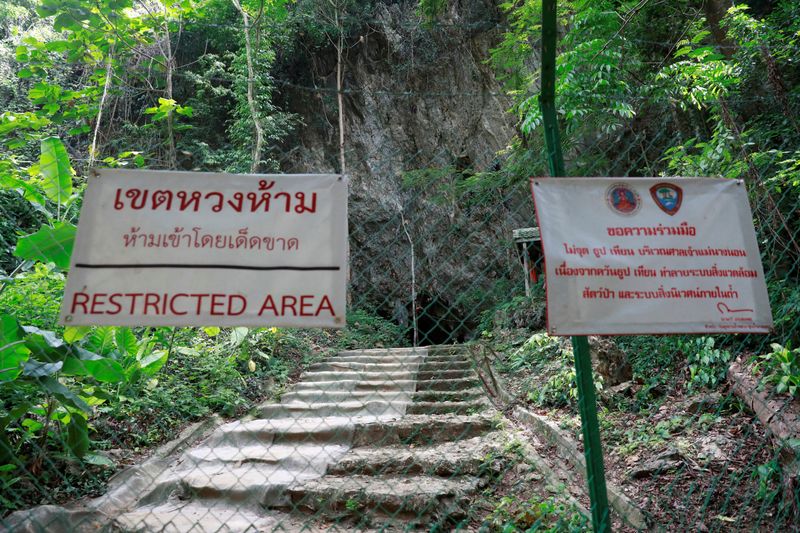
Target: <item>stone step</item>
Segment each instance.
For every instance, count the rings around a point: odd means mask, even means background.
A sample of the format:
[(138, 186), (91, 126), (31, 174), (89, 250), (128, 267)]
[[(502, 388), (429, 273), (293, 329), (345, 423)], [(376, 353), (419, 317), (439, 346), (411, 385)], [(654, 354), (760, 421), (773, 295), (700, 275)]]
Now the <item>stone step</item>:
[(393, 363), (411, 365), (424, 361), (424, 357), (419, 355), (415, 356), (396, 356), (388, 355), (384, 356), (370, 355), (365, 356), (353, 355), (349, 355), (345, 356), (336, 356), (326, 359), (325, 362), (346, 363), (384, 364), (389, 364)]
[(204, 446), (209, 447), (226, 446), (237, 447), (245, 447), (251, 445), (266, 445), (278, 443), (301, 443), (346, 444), (350, 440), (356, 418), (352, 417), (310, 417), (306, 418), (268, 419), (257, 419), (244, 422), (238, 421), (223, 425), (210, 436)]
[(182, 458), (181, 471), (198, 467), (202, 469), (213, 463), (218, 463), (240, 465), (248, 464), (269, 465), (278, 465), (293, 470), (303, 470), (312, 462), (324, 461), (328, 464), (335, 463), (350, 449), (347, 445), (329, 445), (294, 443), (291, 444), (275, 444), (267, 446), (254, 444), (240, 447), (236, 446), (199, 446), (188, 451)]
[(462, 354), (446, 355), (438, 355), (432, 354), (425, 357), (424, 361), (437, 362), (460, 361), (470, 362), (472, 360), (469, 353), (466, 352)]
[(215, 506), (207, 501), (197, 502), (171, 501), (166, 503), (145, 506), (117, 517), (114, 521), (112, 530), (132, 533), (161, 532), (177, 533), (181, 532), (202, 533), (273, 531), (310, 531), (314, 529), (303, 529), (303, 522), (298, 522), (289, 515), (274, 510), (267, 514), (222, 503)]
[(353, 436), (353, 446), (387, 446), (401, 444), (428, 445), (435, 442), (442, 442), (466, 439), (486, 434), (494, 429), (493, 411), (487, 411), (479, 414), (469, 415), (446, 414), (424, 415), (407, 415), (400, 419), (388, 422), (384, 421), (379, 421), (357, 424)]
[(428, 356), (451, 356), (468, 355), (470, 351), (469, 347), (462, 345), (451, 345), (445, 346), (439, 345), (441, 346), (431, 346), (427, 348), (427, 352)]
[(350, 515), (360, 516), (366, 513), (419, 522), (428, 522), (434, 513), (439, 519), (448, 514), (463, 513), (460, 509), (466, 505), (466, 499), (478, 489), (479, 479), (471, 477), (460, 477), (449, 479), (427, 476), (403, 476), (377, 477), (356, 475), (352, 476), (327, 476), (307, 482), (301, 486), (289, 488), (288, 493), (293, 508), (299, 508), (318, 515), (334, 518)]
[(466, 360), (456, 361), (432, 361), (424, 360), (419, 366), (419, 371), (446, 370), (468, 370), (473, 368), (471, 362)]
[(297, 390), (285, 393), (281, 397), (282, 403), (303, 402), (318, 402), (325, 403), (355, 401), (383, 401), (387, 402), (404, 401), (410, 398), (414, 401), (467, 401), (484, 396), (484, 390), (476, 387), (455, 391), (419, 391), (411, 393), (403, 391), (366, 390), (352, 391), (346, 391), (319, 389)]
[(180, 499), (208, 500), (215, 502), (223, 502), (254, 506), (259, 505), (269, 506), (278, 505), (285, 501), (285, 491), (290, 486), (320, 477), (325, 473), (326, 464), (322, 463), (317, 464), (311, 463), (299, 470), (290, 470), (277, 465), (266, 466), (253, 464), (237, 467), (229, 462), (212, 465), (204, 465), (185, 474), (180, 481)]
[(261, 405), (257, 410), (259, 418), (292, 418), (313, 416), (318, 417), (364, 415), (392, 415), (403, 416), (410, 401), (410, 394), (404, 394), (404, 399), (397, 401), (387, 401), (383, 400), (361, 401), (353, 399), (337, 402), (320, 402), (316, 401), (308, 402), (297, 401), (289, 402), (284, 401), (280, 404)]
[(467, 401), (486, 396), (483, 389), (475, 387), (454, 391), (438, 391), (434, 390), (424, 391), (418, 391), (412, 394), (412, 398), (414, 402), (436, 402), (441, 401), (445, 402), (452, 401)]
[(422, 475), (448, 477), (459, 475), (483, 475), (493, 468), (490, 458), (500, 454), (503, 446), (500, 432), (494, 432), (481, 437), (412, 448), (407, 446), (363, 447), (352, 449), (337, 462), (328, 468), (327, 475)]
[(354, 445), (374, 444), (383, 445), (402, 443), (424, 443), (471, 438), (492, 430), (494, 423), (490, 412), (472, 415), (407, 415), (402, 418), (390, 415), (384, 417), (368, 416), (339, 416), (296, 418), (259, 419), (244, 422), (238, 421), (224, 425), (211, 435), (204, 445), (208, 447), (226, 446), (239, 447), (258, 445), (297, 443), (346, 444), (352, 437)]
[(415, 372), (411, 371), (358, 371), (349, 370), (345, 371), (309, 371), (302, 374), (301, 379), (315, 382), (326, 381), (346, 381), (350, 380), (367, 381), (405, 381), (414, 379)]
[(387, 402), (406, 401), (410, 398), (413, 398), (415, 393), (410, 393), (406, 391), (366, 390), (351, 391), (347, 390), (311, 389), (297, 390), (284, 393), (281, 397), (281, 403), (306, 402), (311, 402), (330, 403), (335, 402), (358, 401), (366, 402), (373, 401), (382, 401)]
[(402, 362), (362, 362), (340, 361), (332, 359), (322, 362), (313, 364), (308, 367), (307, 372), (330, 371), (358, 371), (381, 372), (415, 372), (420, 364), (417, 362), (410, 363)]
[(480, 400), (467, 402), (463, 401), (445, 401), (423, 402), (415, 402), (407, 406), (406, 413), (411, 414), (476, 414), (492, 406), (485, 398)]
[(344, 350), (337, 353), (336, 358), (341, 358), (354, 356), (369, 357), (395, 357), (399, 358), (408, 357), (426, 357), (429, 351), (425, 348), (375, 348), (377, 349)]
[(458, 391), (480, 387), (480, 381), (476, 376), (467, 378), (443, 379), (418, 380), (416, 390), (419, 391)]
[(461, 369), (457, 370), (444, 369), (438, 370), (420, 370), (417, 374), (417, 380), (422, 381), (444, 379), (444, 380), (451, 379), (468, 378), (477, 376), (471, 368), (464, 370)]
[(413, 391), (416, 385), (416, 380), (411, 379), (399, 380), (369, 380), (345, 379), (341, 380), (318, 381), (314, 380), (302, 381), (295, 384), (292, 389), (294, 391), (315, 390), (336, 391), (387, 391), (385, 392)]

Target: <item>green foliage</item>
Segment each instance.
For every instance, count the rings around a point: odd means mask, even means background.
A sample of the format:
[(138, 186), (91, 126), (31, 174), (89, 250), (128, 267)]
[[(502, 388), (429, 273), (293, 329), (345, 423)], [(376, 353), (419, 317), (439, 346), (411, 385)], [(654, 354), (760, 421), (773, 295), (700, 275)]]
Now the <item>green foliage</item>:
[(520, 501), (512, 496), (506, 496), (501, 499), (487, 518), (484, 523), (493, 530), (505, 533), (528, 532), (578, 532), (587, 531), (591, 529), (587, 518), (576, 509), (563, 503), (552, 497), (543, 500), (538, 497), (533, 497), (526, 501)]
[(496, 301), (500, 300), (497, 304), (490, 307), (492, 300), (484, 303), (488, 309), (482, 312), (478, 328), (484, 338), (490, 338), (494, 335), (493, 331), (509, 328), (526, 328), (532, 330), (536, 330), (544, 324), (544, 290), (542, 282), (532, 286), (532, 297), (521, 295), (507, 299), (501, 298), (509, 294), (508, 286), (498, 288)]
[[(576, 404), (578, 397), (578, 392), (575, 369), (567, 353), (562, 352), (561, 367), (549, 375), (546, 381), (528, 393), (528, 399), (540, 406), (547, 407), (563, 407)], [(596, 393), (602, 392), (603, 386), (602, 376), (593, 372), (594, 385)]]
[(58, 267), (65, 270), (69, 268), (70, 260), (76, 232), (76, 228), (72, 223), (56, 222), (53, 227), (43, 225), (37, 232), (19, 239), (14, 254), (23, 259), (40, 261), (46, 263), (53, 263)]
[(783, 346), (777, 343), (771, 344), (772, 352), (759, 356), (760, 360), (756, 366), (764, 372), (764, 381), (775, 385), (776, 392), (780, 394), (785, 392), (796, 397), (800, 396), (800, 348), (791, 349), (789, 345)]
[(779, 460), (775, 459), (766, 463), (759, 465), (751, 476), (758, 479), (758, 490), (755, 497), (759, 500), (771, 501), (779, 497), (781, 485), (780, 481), (782, 477), (782, 472)]
[(615, 344), (624, 352), (632, 368), (633, 378), (645, 381), (654, 380), (659, 383), (663, 383), (670, 378), (683, 364), (681, 354), (680, 337), (668, 336), (625, 336), (614, 339)]
[(66, 149), (60, 139), (52, 136), (41, 140), (41, 153), (39, 165), (39, 170), (42, 176), (42, 186), (48, 199), (60, 205), (65, 205), (70, 199), (72, 195), (72, 181), (74, 173)]
[(427, 22), (431, 23), (437, 19), (447, 8), (448, 4), (448, 0), (419, 0), (417, 8), (417, 14)]
[[(629, 45), (621, 30), (621, 19), (608, 2), (583, 3), (579, 2), (566, 2), (561, 5), (562, 15), (567, 18), (570, 30), (562, 41), (562, 52), (557, 55), (556, 76), (557, 112), (564, 125), (564, 142), (570, 143), (570, 137), (581, 133), (596, 132), (610, 133), (621, 128), (635, 113), (630, 97), (632, 92), (629, 82), (615, 70), (623, 60), (633, 68), (637, 63), (636, 55), (623, 57), (624, 51)], [(499, 47), (491, 52), (495, 67), (506, 80), (507, 87), (516, 101), (515, 110), (518, 114), (521, 132), (530, 137), (542, 124), (539, 96), (538, 71), (532, 71), (530, 62), (527, 58), (532, 48), (531, 44), (540, 32), (540, 7), (536, 2), (504, 3), (503, 8), (510, 12), (511, 26)]]
[(686, 354), (689, 367), (689, 378), (686, 384), (690, 391), (703, 388), (716, 389), (725, 379), (729, 364), (733, 357), (729, 350), (715, 348), (715, 339), (711, 337), (700, 337), (694, 339), (681, 342), (680, 346), (682, 351)]
[(19, 235), (29, 233), (39, 228), (45, 221), (44, 215), (32, 204), (25, 200), (21, 194), (15, 190), (0, 190), (0, 229), (0, 271), (9, 273), (17, 267), (19, 260), (13, 254)]
[(507, 372), (515, 372), (522, 369), (529, 369), (542, 362), (559, 357), (561, 346), (557, 338), (550, 336), (543, 332), (533, 335), (519, 348), (506, 357), (500, 366), (501, 370)]
[(5, 285), (0, 293), (0, 313), (14, 315), (20, 323), (32, 325), (45, 329), (55, 329), (64, 288), (65, 278), (64, 274), (45, 264), (39, 263), (30, 270), (22, 272), (4, 281)]
[[(88, 419), (92, 411), (92, 406), (105, 402), (105, 395), (100, 393), (103, 384), (119, 383), (125, 379), (122, 367), (116, 360), (88, 351), (75, 344), (67, 344), (53, 333), (32, 326), (22, 327), (10, 315), (1, 315), (2, 330), (0, 344), (0, 377), (4, 382), (4, 398), (20, 390), (28, 392), (23, 400), (12, 404), (0, 421), (0, 429), (4, 430), (0, 438), (0, 464), (21, 460), (35, 442), (39, 451), (35, 461), (42, 461), (50, 439), (66, 436), (64, 447), (77, 457), (84, 457), (89, 452)], [(50, 434), (58, 426), (62, 426), (66, 429)], [(41, 415), (44, 420), (38, 420), (30, 415)]]
[(347, 315), (347, 326), (342, 332), (336, 344), (340, 349), (351, 349), (400, 346), (405, 345), (405, 329), (388, 320), (362, 309), (353, 309)]

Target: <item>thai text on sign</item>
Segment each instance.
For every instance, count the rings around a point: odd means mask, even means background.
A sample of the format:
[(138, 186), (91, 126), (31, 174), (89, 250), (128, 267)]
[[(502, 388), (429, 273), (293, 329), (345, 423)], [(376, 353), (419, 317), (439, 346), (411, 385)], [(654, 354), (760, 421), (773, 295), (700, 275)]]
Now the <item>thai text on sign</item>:
[(60, 320), (65, 325), (264, 326), (301, 327), (343, 327), (346, 302), (347, 182), (339, 175), (248, 175), (107, 169), (98, 171), (89, 181), (82, 208)]
[(532, 187), (545, 258), (548, 331), (556, 335), (676, 333), (765, 333), (772, 328), (772, 317), (746, 189), (742, 181), (711, 178), (534, 178)]

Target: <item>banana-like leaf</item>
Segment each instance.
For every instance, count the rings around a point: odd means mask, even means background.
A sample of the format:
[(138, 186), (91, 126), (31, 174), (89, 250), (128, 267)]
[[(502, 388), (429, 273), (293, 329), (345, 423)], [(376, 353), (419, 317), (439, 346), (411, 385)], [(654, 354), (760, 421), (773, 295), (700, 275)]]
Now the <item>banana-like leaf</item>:
[(43, 362), (31, 359), (29, 359), (22, 364), (22, 375), (31, 378), (38, 378), (50, 376), (60, 371), (63, 366), (63, 362), (59, 361), (55, 362)]
[(43, 188), (47, 198), (61, 205), (66, 204), (72, 195), (72, 184), (73, 172), (67, 151), (60, 139), (56, 137), (49, 137), (42, 140), (41, 145), (41, 153), (39, 167), (43, 180)]
[(36, 381), (40, 388), (50, 393), (63, 404), (88, 413), (91, 411), (91, 407), (75, 393), (62, 384), (56, 379), (52, 377), (40, 377)]
[(139, 342), (137, 338), (130, 328), (124, 327), (117, 327), (114, 332), (114, 340), (117, 348), (121, 353), (135, 356), (137, 354), (139, 347)]
[(158, 372), (167, 362), (169, 352), (165, 350), (157, 350), (139, 360), (139, 365), (144, 374), (150, 376)]
[(13, 255), (25, 259), (56, 263), (59, 268), (68, 269), (73, 248), (76, 229), (74, 225), (63, 222), (56, 222), (53, 227), (43, 226), (36, 232), (19, 239)]
[(27, 360), (30, 352), (24, 345), (24, 332), (20, 327), (14, 318), (8, 315), (2, 315), (0, 318), (0, 382), (5, 381), (10, 381), (16, 379), (22, 371), (21, 364)]
[(67, 446), (74, 455), (80, 458), (86, 455), (89, 450), (90, 442), (88, 434), (88, 425), (86, 419), (82, 416), (73, 414), (67, 427)]

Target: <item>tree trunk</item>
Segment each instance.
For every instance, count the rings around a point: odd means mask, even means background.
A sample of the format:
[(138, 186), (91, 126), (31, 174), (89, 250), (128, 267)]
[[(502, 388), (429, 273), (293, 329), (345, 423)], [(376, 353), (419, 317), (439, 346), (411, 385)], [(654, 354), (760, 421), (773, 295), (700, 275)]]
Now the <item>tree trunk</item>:
[[(173, 100), (173, 73), (174, 67), (168, 16), (167, 5), (164, 5), (165, 56), (166, 75), (166, 99)], [(174, 118), (172, 108), (167, 113), (166, 121), (167, 125), (167, 143), (168, 147), (167, 162), (169, 168), (174, 170), (177, 166), (177, 159), (174, 135)]]
[(232, 3), (242, 16), (244, 28), (245, 47), (248, 77), (247, 84), (247, 97), (248, 105), (254, 125), (255, 133), (255, 143), (252, 154), (251, 173), (257, 173), (259, 169), (262, 156), (264, 136), (257, 104), (255, 96), (255, 71), (253, 61), (253, 52), (250, 23), (249, 18), (246, 12), (243, 8), (239, 0), (232, 0)]
[(336, 49), (337, 55), (337, 93), (338, 115), (339, 137), (339, 151), (340, 171), (341, 175), (346, 173), (345, 160), (344, 135), (344, 125), (343, 92), (342, 94), (343, 83), (342, 54), (344, 42), (344, 31), (340, 19), (340, 9), (337, 4), (335, 17), (337, 30), (339, 32)]

